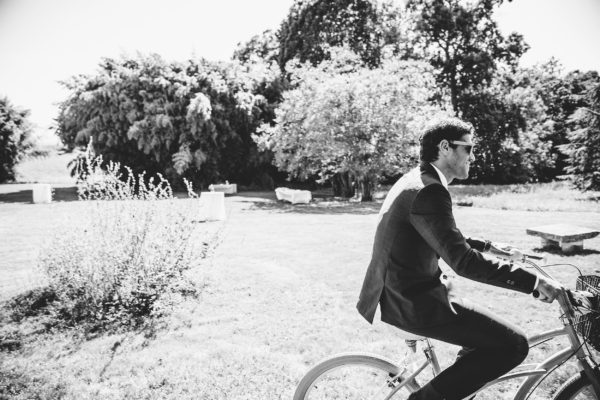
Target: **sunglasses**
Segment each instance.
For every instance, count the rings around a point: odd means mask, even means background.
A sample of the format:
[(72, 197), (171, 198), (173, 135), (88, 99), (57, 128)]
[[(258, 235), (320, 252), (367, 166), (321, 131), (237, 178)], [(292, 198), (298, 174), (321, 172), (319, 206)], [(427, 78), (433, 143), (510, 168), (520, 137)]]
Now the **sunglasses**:
[(448, 142), (451, 144), (456, 145), (460, 145), (465, 147), (465, 148), (468, 153), (473, 154), (473, 149), (475, 145), (472, 143), (461, 141), (460, 141), (453, 140)]

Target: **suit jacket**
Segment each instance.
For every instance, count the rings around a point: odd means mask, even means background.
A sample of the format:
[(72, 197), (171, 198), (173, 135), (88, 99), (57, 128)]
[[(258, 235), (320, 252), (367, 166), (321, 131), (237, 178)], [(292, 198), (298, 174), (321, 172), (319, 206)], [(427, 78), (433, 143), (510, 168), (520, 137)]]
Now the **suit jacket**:
[(533, 292), (536, 276), (520, 268), (486, 259), (481, 255), (484, 245), (483, 241), (465, 238), (457, 228), (454, 220), (450, 194), (440, 181), (439, 176), (431, 164), (425, 163), (404, 176), (390, 189), (381, 209), (373, 247), (372, 257), (366, 273), (357, 307), (361, 314), (372, 324), (378, 303), (381, 303), (381, 320), (402, 328), (435, 326), (450, 322), (456, 317), (450, 303), (447, 290), (440, 280), (441, 272), (437, 261), (440, 257), (459, 275), (481, 282), (528, 293)]

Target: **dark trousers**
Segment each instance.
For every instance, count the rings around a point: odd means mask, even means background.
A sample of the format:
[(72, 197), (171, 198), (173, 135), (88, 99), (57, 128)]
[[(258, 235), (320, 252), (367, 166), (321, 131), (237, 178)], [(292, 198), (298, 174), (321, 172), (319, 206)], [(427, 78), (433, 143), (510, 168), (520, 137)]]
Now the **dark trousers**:
[[(525, 335), (519, 328), (501, 319), (487, 310), (463, 300), (451, 302), (457, 314), (454, 322), (438, 326), (414, 329), (409, 329), (412, 333), (464, 347), (466, 351), (461, 351), (460, 355), (453, 365), (443, 371), (428, 384), (446, 400), (460, 400), (479, 389), (487, 383), (506, 373), (518, 365), (526, 358), (529, 348)], [(425, 398), (437, 396), (425, 396)]]

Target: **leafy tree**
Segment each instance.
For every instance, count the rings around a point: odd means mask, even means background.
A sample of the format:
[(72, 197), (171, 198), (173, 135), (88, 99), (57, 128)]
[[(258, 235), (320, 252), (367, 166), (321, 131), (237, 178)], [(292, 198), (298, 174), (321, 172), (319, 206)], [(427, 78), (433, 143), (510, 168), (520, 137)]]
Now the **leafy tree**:
[(72, 93), (61, 105), (58, 120), (58, 135), (71, 147), (85, 145), (92, 137), (95, 152), (102, 155), (106, 161), (112, 161), (131, 166), (135, 174), (145, 170), (150, 174), (163, 173), (172, 184), (180, 186), (183, 176), (198, 185), (204, 185), (220, 180), (235, 180), (242, 184), (248, 184), (263, 162), (257, 155), (256, 147), (250, 135), (260, 123), (269, 118), (271, 100), (257, 92), (262, 89), (267, 95), (278, 78), (278, 72), (263, 64), (215, 63), (191, 60), (186, 63), (167, 63), (158, 56), (139, 56), (135, 58), (124, 58), (120, 60), (104, 59), (96, 76), (77, 76), (64, 84)]
[(577, 128), (569, 132), (570, 143), (562, 146), (568, 157), (569, 166), (566, 171), (573, 175), (574, 182), (577, 187), (583, 190), (600, 190), (600, 83), (587, 92), (587, 97), (589, 102), (589, 106), (579, 108), (572, 118), (572, 121)]
[(268, 63), (277, 62), (279, 53), (279, 42), (276, 33), (270, 30), (266, 30), (261, 35), (255, 35), (248, 41), (244, 43), (238, 43), (236, 50), (235, 50), (232, 58), (243, 63), (250, 61), (254, 57)]
[(30, 122), (28, 121), (29, 111), (20, 109), (16, 107), (5, 97), (0, 97), (0, 183), (14, 179), (15, 167), (25, 153), (32, 145), (31, 141), (32, 129)]
[(513, 33), (506, 38), (502, 36), (492, 16), (495, 7), (501, 4), (504, 0), (479, 0), (467, 3), (459, 0), (410, 0), (406, 8), (414, 15), (417, 34), (415, 46), (420, 48), (436, 71), (438, 82), (449, 91), (452, 107), (457, 115), (461, 114), (463, 107), (470, 107), (469, 101), (473, 100), (473, 95), (467, 95), (468, 100), (461, 99), (462, 94), (474, 89), (478, 90), (490, 84), (499, 62), (503, 62), (515, 68), (519, 58), (528, 48), (520, 34)]
[(277, 34), (279, 41), (279, 65), (283, 71), (286, 63), (293, 58), (299, 59), (302, 63), (309, 62), (314, 65), (329, 58), (329, 47), (338, 47), (347, 46), (358, 55), (367, 66), (374, 67), (379, 65), (381, 56), (382, 30), (379, 24), (379, 18), (375, 3), (369, 0), (296, 0), (287, 17), (282, 23)]
[(571, 71), (565, 74), (561, 73), (559, 69), (547, 79), (542, 87), (542, 97), (548, 109), (548, 113), (550, 117), (554, 122), (552, 136), (548, 138), (554, 143), (553, 151), (557, 157), (557, 162), (556, 167), (552, 172), (554, 176), (561, 175), (565, 173), (569, 163), (566, 154), (562, 154), (559, 149), (562, 145), (568, 144), (569, 140), (569, 132), (579, 128), (572, 118), (577, 110), (583, 107), (590, 107), (591, 105), (589, 96), (587, 95), (596, 85), (600, 84), (600, 77), (597, 71)]
[(566, 173), (567, 157), (559, 148), (569, 142), (568, 132), (578, 128), (571, 118), (578, 108), (590, 106), (587, 94), (592, 88), (600, 82), (600, 77), (596, 71), (590, 71), (586, 72), (574, 71), (565, 74), (559, 62), (555, 59), (551, 59), (547, 62), (528, 68), (517, 67), (512, 74), (505, 79), (506, 83), (512, 87), (531, 92), (542, 101), (547, 127), (541, 134), (540, 139), (550, 145), (550, 157), (556, 161), (552, 165), (547, 165), (539, 171), (538, 179), (542, 181), (548, 181)]
[[(277, 111), (276, 125), (263, 125), (262, 135), (255, 137), (261, 148), (273, 151), (275, 165), (295, 178), (304, 179), (317, 175), (321, 182), (330, 181), (335, 177), (346, 176), (355, 183), (363, 200), (370, 200), (377, 181), (383, 174), (391, 175), (406, 172), (418, 159), (418, 135), (426, 121), (441, 110), (431, 106), (427, 100), (433, 84), (433, 76), (424, 63), (400, 61), (396, 59), (386, 60), (379, 69), (355, 67), (361, 63), (359, 56), (335, 49), (332, 53), (332, 59), (313, 67), (308, 64), (297, 65), (292, 68), (295, 88), (284, 93), (284, 99)], [(347, 68), (341, 73), (340, 68)]]
[(552, 133), (553, 126), (541, 97), (532, 87), (514, 85), (515, 74), (506, 71), (492, 81), (490, 86), (480, 91), (471, 91), (463, 94), (465, 102), (463, 118), (473, 123), (477, 134), (477, 156), (470, 174), (470, 181), (498, 184), (533, 182), (543, 180), (544, 172), (553, 167), (556, 156), (551, 152), (552, 143), (548, 138)]

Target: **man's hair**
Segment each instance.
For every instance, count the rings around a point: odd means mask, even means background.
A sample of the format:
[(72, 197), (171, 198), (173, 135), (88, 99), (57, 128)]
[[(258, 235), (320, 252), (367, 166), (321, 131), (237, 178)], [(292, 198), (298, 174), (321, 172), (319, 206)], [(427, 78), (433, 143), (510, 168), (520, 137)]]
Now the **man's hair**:
[[(420, 139), (420, 160), (423, 162), (432, 162), (438, 159), (439, 151), (438, 145), (444, 139), (449, 141), (456, 140), (460, 140), (465, 134), (474, 134), (474, 127), (469, 123), (456, 118), (444, 118), (433, 123), (426, 128)], [(454, 148), (456, 146), (451, 144), (450, 146)]]

